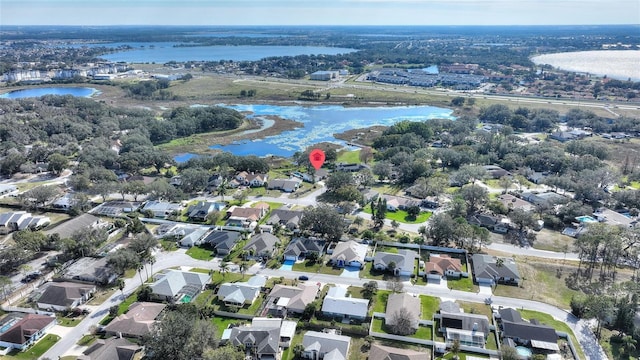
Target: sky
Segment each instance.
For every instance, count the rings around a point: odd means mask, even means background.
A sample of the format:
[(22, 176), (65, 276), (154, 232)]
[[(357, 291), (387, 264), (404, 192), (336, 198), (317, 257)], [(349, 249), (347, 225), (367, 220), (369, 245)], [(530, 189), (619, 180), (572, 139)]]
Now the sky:
[(609, 24), (640, 24), (640, 0), (0, 0), (0, 25), (321, 25), (586, 25)]

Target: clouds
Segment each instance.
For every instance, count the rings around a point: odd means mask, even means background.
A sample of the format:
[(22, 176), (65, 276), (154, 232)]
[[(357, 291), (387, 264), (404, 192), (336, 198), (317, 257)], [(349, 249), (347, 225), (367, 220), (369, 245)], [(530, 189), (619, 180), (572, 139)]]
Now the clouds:
[(7, 25), (121, 25), (126, 24), (157, 25), (540, 25), (563, 24), (640, 24), (640, 2), (635, 0), (410, 0), (196, 0), (3, 0), (0, 4), (0, 23)]

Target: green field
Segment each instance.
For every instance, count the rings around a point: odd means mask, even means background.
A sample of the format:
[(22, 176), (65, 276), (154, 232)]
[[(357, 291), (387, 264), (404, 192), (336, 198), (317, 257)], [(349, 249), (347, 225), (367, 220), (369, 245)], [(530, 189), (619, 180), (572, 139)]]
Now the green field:
[(214, 257), (213, 253), (213, 249), (212, 249), (205, 247), (197, 246), (193, 246), (187, 250), (186, 254), (195, 259), (200, 260), (209, 261), (213, 259)]
[(14, 351), (2, 358), (4, 359), (36, 360), (50, 348), (58, 341), (61, 340), (59, 336), (51, 334), (46, 335), (33, 346), (25, 351), (23, 352), (18, 351)]

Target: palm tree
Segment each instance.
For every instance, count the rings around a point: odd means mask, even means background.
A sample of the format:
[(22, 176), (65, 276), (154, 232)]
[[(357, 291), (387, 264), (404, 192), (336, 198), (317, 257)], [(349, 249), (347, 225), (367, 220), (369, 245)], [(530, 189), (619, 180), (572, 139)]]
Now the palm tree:
[(223, 278), (225, 277), (225, 273), (229, 270), (229, 263), (225, 262), (223, 262), (222, 264), (221, 262), (221, 266), (220, 270), (223, 274)]
[(118, 279), (116, 284), (121, 292), (122, 298), (124, 302), (125, 297), (123, 291), (125, 287), (125, 283), (123, 279)]
[(224, 203), (224, 195), (226, 195), (228, 188), (228, 181), (225, 176), (222, 182), (219, 186), (217, 190), (217, 194), (219, 197), (220, 195), (222, 200)]
[(460, 341), (457, 339), (455, 339), (452, 344), (450, 350), (454, 355), (453, 354), (453, 359), (458, 360), (459, 358), (458, 353), (459, 355), (460, 349)]
[(7, 294), (7, 290), (6, 288), (7, 286), (12, 284), (12, 282), (10, 278), (7, 276), (3, 275), (1, 276), (0, 277), (0, 286), (2, 286), (2, 291), (3, 289), (2, 295), (3, 293), (3, 299)]
[(632, 337), (632, 336), (628, 335), (622, 338), (622, 349), (624, 354), (628, 356), (630, 356), (633, 351), (636, 350), (637, 341)]
[(152, 277), (153, 275), (153, 265), (156, 261), (156, 260), (155, 256), (151, 255), (149, 255), (147, 260), (150, 265), (150, 271)]
[(144, 267), (145, 269), (144, 263), (139, 263), (137, 268), (139, 276), (141, 281), (141, 285), (145, 283), (144, 282), (142, 278), (141, 272)]
[(247, 263), (243, 261), (243, 262), (240, 263), (239, 269), (242, 275), (243, 280), (244, 278), (244, 274), (247, 268)]

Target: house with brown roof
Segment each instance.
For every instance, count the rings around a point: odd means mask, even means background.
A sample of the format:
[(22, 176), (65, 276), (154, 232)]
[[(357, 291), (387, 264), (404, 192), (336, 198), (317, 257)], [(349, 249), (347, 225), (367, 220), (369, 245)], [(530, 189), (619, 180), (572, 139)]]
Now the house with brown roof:
[(406, 349), (402, 349), (398, 348), (385, 346), (377, 344), (372, 344), (369, 353), (368, 360), (430, 360), (431, 358), (430, 353)]
[(227, 210), (228, 218), (226, 226), (236, 227), (254, 229), (258, 221), (268, 213), (268, 206), (267, 208), (259, 206), (260, 207), (247, 208), (249, 207), (232, 207)]
[(107, 339), (97, 339), (89, 348), (85, 350), (81, 356), (77, 357), (77, 360), (130, 360), (134, 359), (135, 355), (142, 350), (141, 346), (135, 344), (124, 338), (111, 338)]
[(420, 317), (421, 317), (421, 302), (419, 297), (404, 293), (391, 293), (388, 298), (385, 314), (385, 327), (391, 327), (395, 326), (402, 311), (406, 311), (411, 323), (411, 327), (414, 333), (418, 329)]
[(166, 306), (166, 304), (146, 302), (136, 302), (131, 305), (126, 313), (118, 316), (107, 325), (104, 330), (107, 334), (119, 337), (125, 336), (128, 337), (142, 337), (150, 333), (156, 320)]
[(78, 306), (90, 299), (92, 295), (96, 290), (96, 286), (91, 284), (82, 284), (70, 282), (53, 282), (46, 285), (46, 287), (37, 300), (38, 308), (46, 310), (64, 311)]
[(444, 276), (455, 278), (460, 278), (462, 275), (462, 265), (460, 259), (454, 258), (448, 255), (442, 254), (437, 255), (435, 254), (431, 254), (429, 260), (425, 265), (425, 275), (427, 279), (440, 280)]
[(502, 194), (498, 196), (497, 200), (505, 206), (509, 210), (521, 209), (525, 211), (533, 211), (535, 208), (535, 206), (529, 202), (510, 194)]
[(299, 314), (303, 312), (308, 304), (312, 303), (315, 300), (319, 290), (318, 286), (314, 285), (309, 285), (299, 284), (297, 287), (278, 284), (277, 283), (267, 297), (267, 305), (269, 314), (285, 317), (290, 313)]
[(51, 316), (35, 314), (27, 314), (23, 316), (16, 314), (5, 320), (1, 327), (9, 326), (8, 329), (0, 334), (0, 347), (17, 349), (23, 351), (34, 344), (47, 333), (49, 329), (56, 325), (57, 321), (55, 316)]

